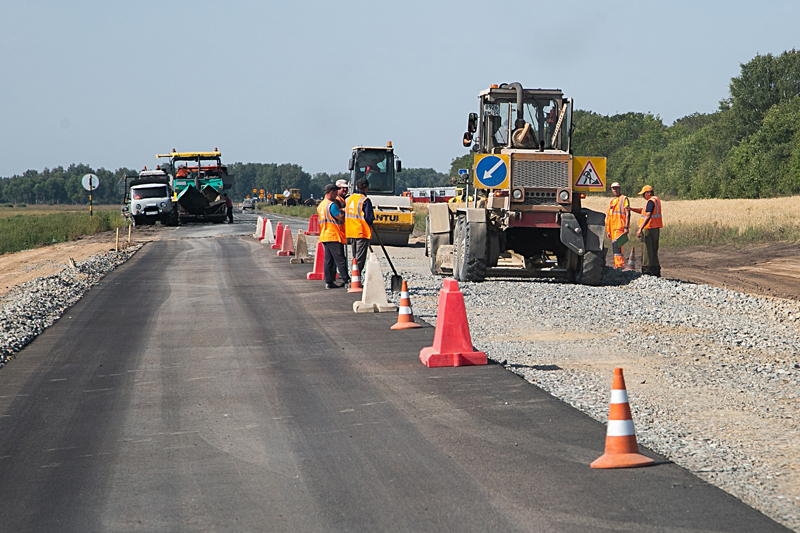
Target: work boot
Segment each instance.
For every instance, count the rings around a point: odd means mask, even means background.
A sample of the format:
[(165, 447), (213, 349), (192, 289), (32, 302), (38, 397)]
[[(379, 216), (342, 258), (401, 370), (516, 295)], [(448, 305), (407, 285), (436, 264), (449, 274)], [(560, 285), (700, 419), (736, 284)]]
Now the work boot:
[(336, 289), (341, 288), (344, 286), (341, 284), (339, 284), (335, 282), (331, 283), (326, 283), (326, 289)]

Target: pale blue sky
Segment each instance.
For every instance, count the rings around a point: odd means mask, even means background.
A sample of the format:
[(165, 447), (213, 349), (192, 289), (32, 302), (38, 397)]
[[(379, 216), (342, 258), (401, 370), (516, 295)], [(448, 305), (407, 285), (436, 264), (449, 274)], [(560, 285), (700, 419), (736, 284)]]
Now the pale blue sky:
[(0, 177), (76, 162), (104, 168), (154, 166), (156, 152), (221, 149), (224, 161), (297, 163), (310, 173), (345, 171), (351, 146), (393, 143), (405, 166), (448, 170), (451, 159), (467, 152), (460, 145), (468, 113), (477, 110), (477, 93), (493, 83), (520, 81), (527, 87), (559, 88), (575, 99), (576, 107), (604, 114), (632, 111), (659, 114), (667, 124), (692, 112), (712, 112), (728, 93), (729, 82), (755, 54), (777, 53), (800, 46), (800, 1), (657, 2), (623, 1), (590, 2), (362, 1), (225, 2), (0, 0)]

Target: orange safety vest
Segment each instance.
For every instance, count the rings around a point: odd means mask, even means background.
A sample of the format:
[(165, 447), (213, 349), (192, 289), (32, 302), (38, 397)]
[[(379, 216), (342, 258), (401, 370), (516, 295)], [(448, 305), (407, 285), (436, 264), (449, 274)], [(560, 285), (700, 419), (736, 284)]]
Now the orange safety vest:
[(354, 193), (348, 198), (346, 207), (345, 232), (347, 238), (371, 239), (371, 229), (364, 218), (363, 207), (364, 203), (367, 198), (364, 194), (358, 193)]
[(641, 217), (639, 221), (639, 227), (643, 229), (654, 229), (663, 227), (661, 204), (659, 199), (655, 196), (651, 196), (648, 201), (654, 201), (654, 210), (649, 221), (645, 227), (641, 226), (647, 214), (645, 210), (646, 206), (642, 211)]
[(331, 214), (330, 209), (333, 204), (331, 200), (324, 199), (317, 208), (320, 226), (320, 233), (319, 242), (335, 242), (346, 243), (344, 223), (339, 223)]
[(629, 203), (628, 197), (622, 195), (618, 197), (614, 197), (610, 202), (606, 220), (606, 232), (611, 233), (614, 231), (622, 231), (626, 228), (628, 212), (624, 209)]

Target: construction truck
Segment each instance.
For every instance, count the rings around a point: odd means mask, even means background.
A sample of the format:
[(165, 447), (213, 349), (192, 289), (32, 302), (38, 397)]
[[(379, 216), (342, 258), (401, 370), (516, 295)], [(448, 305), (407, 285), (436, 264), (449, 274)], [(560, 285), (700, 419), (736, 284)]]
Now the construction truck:
[(227, 174), (227, 168), (221, 162), (221, 153), (216, 149), (212, 152), (178, 152), (174, 150), (167, 154), (157, 154), (156, 158), (168, 158), (168, 162), (163, 164), (161, 169), (170, 176), (170, 181), (173, 193), (173, 200), (176, 204), (179, 222), (205, 222), (222, 223), (226, 218), (225, 201), (222, 194), (233, 186), (233, 177)]
[(152, 225), (159, 221), (163, 225), (178, 225), (176, 205), (172, 200), (172, 191), (168, 174), (161, 169), (149, 170), (145, 167), (137, 176), (124, 176), (122, 185), (124, 193), (123, 204), (121, 210), (123, 215), (135, 226)]
[[(377, 147), (357, 146), (353, 148), (348, 167), (351, 173), (349, 192), (353, 193), (359, 179), (366, 178), (369, 182), (368, 194), (373, 204), (375, 218), (373, 225), (373, 232), (378, 234), (384, 245), (406, 246), (414, 227), (414, 213), (410, 197), (395, 195), (395, 172), (402, 172), (401, 160), (395, 158), (392, 143), (388, 142), (385, 147)], [(371, 243), (378, 243), (377, 236), (373, 235)]]
[(292, 189), (287, 189), (281, 194), (277, 194), (274, 196), (278, 204), (289, 206), (293, 206), (300, 205), (302, 197), (300, 189), (296, 188), (290, 188)]
[(466, 200), (464, 197), (465, 191), (465, 187), (456, 187), (456, 191), (454, 196), (447, 201), (450, 203), (458, 203), (471, 202), (474, 200), (474, 196), (470, 195)]
[(431, 273), (453, 275), (458, 281), (482, 281), (489, 276), (553, 277), (589, 285), (600, 285), (605, 265), (605, 214), (581, 208), (581, 191), (605, 191), (605, 158), (573, 157), (571, 152), (572, 114), (573, 100), (564, 96), (560, 90), (526, 89), (519, 83), (492, 86), (479, 94), (479, 113), (470, 113), (462, 144), (475, 152), (472, 176), (476, 198), (463, 206), (452, 204), (429, 204), (426, 225), (426, 249)]

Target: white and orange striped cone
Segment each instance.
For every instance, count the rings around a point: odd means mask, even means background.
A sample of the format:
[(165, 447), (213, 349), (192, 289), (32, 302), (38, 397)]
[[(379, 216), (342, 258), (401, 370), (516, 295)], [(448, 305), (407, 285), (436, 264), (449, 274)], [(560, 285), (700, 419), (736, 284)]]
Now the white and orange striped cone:
[(395, 330), (419, 328), (423, 326), (421, 326), (414, 321), (410, 298), (408, 291), (407, 282), (403, 279), (398, 312), (398, 322), (389, 329)]
[(631, 271), (635, 270), (635, 262), (636, 264), (635, 255), (635, 248), (631, 248), (631, 252), (625, 266), (624, 271)]
[(351, 280), (350, 287), (347, 292), (350, 293), (363, 293), (363, 286), (361, 282), (360, 273), (358, 267), (356, 258), (353, 258), (351, 273)]
[(614, 373), (605, 448), (605, 454), (590, 464), (592, 468), (604, 469), (609, 468), (627, 468), (654, 465), (654, 460), (639, 453), (622, 368), (615, 368)]

